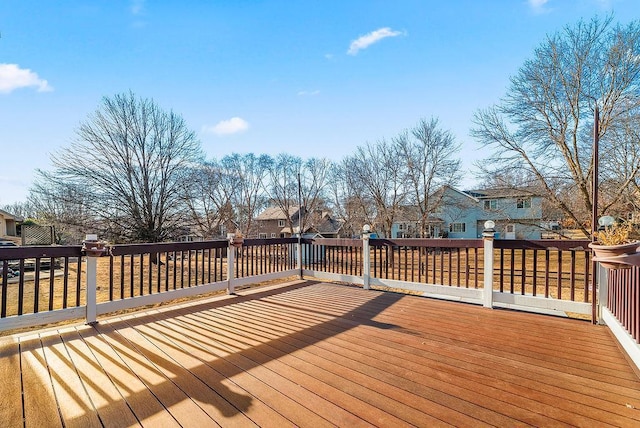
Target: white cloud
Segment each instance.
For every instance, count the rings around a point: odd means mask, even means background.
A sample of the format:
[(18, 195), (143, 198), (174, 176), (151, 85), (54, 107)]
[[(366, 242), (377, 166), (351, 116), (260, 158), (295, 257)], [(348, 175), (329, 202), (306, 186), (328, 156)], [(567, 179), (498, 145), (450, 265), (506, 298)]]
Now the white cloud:
[(315, 90), (311, 91), (300, 91), (296, 94), (299, 96), (314, 96), (319, 94), (321, 92), (318, 90)]
[(538, 14), (547, 12), (549, 10), (545, 7), (549, 1), (550, 0), (526, 0), (529, 5), (529, 6), (533, 12)]
[(365, 49), (371, 45), (385, 38), (391, 37), (395, 37), (403, 34), (403, 32), (390, 30), (392, 29), (388, 27), (384, 27), (366, 34), (351, 42), (349, 49), (347, 52), (350, 55), (356, 55), (359, 50)]
[(27, 87), (37, 87), (37, 92), (43, 92), (52, 91), (53, 89), (46, 80), (42, 79), (35, 73), (28, 69), (22, 69), (16, 64), (0, 64), (0, 93), (9, 93), (16, 89)]
[(211, 126), (205, 125), (202, 130), (206, 133), (213, 133), (217, 135), (227, 135), (239, 133), (246, 131), (249, 127), (249, 123), (243, 119), (239, 117), (234, 117), (227, 120), (220, 121), (215, 125)]

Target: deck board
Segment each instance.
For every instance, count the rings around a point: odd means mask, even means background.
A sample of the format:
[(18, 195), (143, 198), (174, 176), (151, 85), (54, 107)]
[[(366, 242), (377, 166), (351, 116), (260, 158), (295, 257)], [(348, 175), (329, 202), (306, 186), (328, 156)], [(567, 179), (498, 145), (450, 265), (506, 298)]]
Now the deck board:
[(3, 390), (7, 392), (0, 395), (0, 420), (10, 426), (14, 426), (22, 424), (23, 419), (22, 408), (22, 393), (20, 373), (20, 364), (19, 343), (16, 341), (6, 341), (0, 345), (0, 361), (4, 362), (0, 366), (0, 378), (5, 386)]
[[(36, 335), (19, 338), (20, 346), (20, 351), (22, 387), (24, 420), (26, 426), (59, 426), (61, 422), (61, 417), (52, 384), (40, 337)], [(4, 389), (5, 385), (1, 383), (3, 396), (5, 394)]]
[(110, 345), (106, 337), (106, 330), (103, 326), (103, 334), (97, 334), (96, 329), (79, 327), (78, 332), (87, 345), (91, 350), (97, 365), (101, 367), (111, 381), (121, 398), (119, 405), (126, 404), (134, 415), (137, 421), (144, 426), (179, 427), (175, 419), (164, 407), (134, 372), (126, 364), (122, 357)]
[(509, 426), (640, 426), (640, 380), (606, 327), (574, 320), (502, 310), (489, 310), (475, 306), (311, 281), (242, 290), (241, 295), (220, 297), (105, 319), (95, 326), (73, 326), (0, 339), (0, 418), (5, 426), (268, 426)]
[[(97, 411), (101, 424), (105, 426), (122, 426), (131, 427), (140, 425), (135, 416), (105, 372), (103, 367), (98, 364), (89, 346), (85, 343), (77, 330), (61, 333), (61, 339), (63, 340), (71, 362), (75, 368), (80, 378), (88, 396), (93, 406)], [(90, 326), (83, 329), (90, 330)]]

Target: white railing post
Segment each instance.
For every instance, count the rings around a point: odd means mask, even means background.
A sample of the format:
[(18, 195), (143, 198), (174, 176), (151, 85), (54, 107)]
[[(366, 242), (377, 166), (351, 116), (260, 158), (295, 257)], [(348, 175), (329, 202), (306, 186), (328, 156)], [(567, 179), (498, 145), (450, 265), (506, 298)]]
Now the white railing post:
[(97, 247), (98, 239), (96, 234), (87, 234), (83, 243), (83, 247), (86, 257), (86, 323), (90, 325), (95, 324), (97, 320), (97, 258), (99, 254), (95, 251), (87, 250), (87, 248), (93, 248)]
[(235, 251), (235, 246), (233, 245), (233, 241), (236, 235), (230, 232), (227, 236), (228, 243), (227, 262), (227, 294), (231, 295), (235, 294), (234, 277)]
[(603, 309), (607, 307), (608, 293), (608, 273), (606, 268), (602, 267), (600, 263), (596, 263), (596, 268), (595, 277), (597, 282), (593, 286), (598, 288), (597, 304), (598, 324), (604, 324), (603, 317)]
[(363, 241), (363, 253), (362, 257), (363, 263), (363, 288), (366, 290), (370, 289), (370, 227), (367, 223), (363, 227), (362, 239)]
[(496, 224), (490, 220), (484, 223), (485, 228), (482, 234), (484, 246), (484, 281), (483, 302), (483, 306), (487, 308), (493, 308), (493, 277), (494, 255), (493, 253), (495, 232), (494, 228)]

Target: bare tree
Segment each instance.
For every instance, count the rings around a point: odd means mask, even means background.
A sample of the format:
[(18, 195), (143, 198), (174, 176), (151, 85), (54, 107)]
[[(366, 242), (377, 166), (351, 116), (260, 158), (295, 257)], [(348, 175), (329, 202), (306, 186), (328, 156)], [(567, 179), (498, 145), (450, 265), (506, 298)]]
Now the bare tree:
[(391, 233), (391, 229), (400, 206), (407, 201), (407, 187), (404, 174), (405, 165), (396, 145), (392, 144), (385, 140), (381, 140), (374, 144), (369, 144), (357, 148), (355, 154), (346, 158), (342, 165), (346, 185), (351, 189), (355, 195), (359, 195), (362, 210), (366, 213), (368, 222), (384, 236), (389, 237)]
[[(523, 168), (535, 176), (550, 201), (586, 232), (592, 207), (591, 183), (592, 175), (591, 137), (595, 105), (600, 109), (600, 136), (603, 154), (622, 142), (613, 140), (613, 130), (621, 120), (640, 106), (640, 26), (637, 20), (624, 27), (612, 23), (611, 17), (602, 21), (596, 18), (588, 22), (580, 22), (548, 37), (535, 51), (532, 59), (528, 60), (511, 80), (511, 84), (504, 99), (498, 105), (476, 112), (472, 134), (482, 143), (495, 149), (495, 154), (480, 165), (489, 174), (505, 169)], [(640, 164), (630, 165), (624, 176), (620, 177), (614, 162), (601, 162), (602, 174), (616, 176), (616, 185), (607, 189), (609, 205), (620, 199), (638, 173)], [(637, 147), (639, 141), (628, 134), (624, 144)], [(567, 194), (577, 196), (579, 204), (565, 198)]]
[(412, 204), (416, 206), (420, 217), (419, 222), (420, 236), (425, 236), (428, 230), (429, 222), (429, 216), (436, 211), (442, 202), (441, 196), (445, 192), (435, 192), (445, 184), (453, 186), (460, 180), (460, 160), (456, 156), (460, 149), (460, 145), (456, 143), (452, 134), (448, 131), (440, 128), (437, 119), (433, 118), (429, 121), (422, 119), (412, 130), (403, 132), (393, 140), (401, 157), (405, 164), (405, 175), (410, 188)]
[[(328, 182), (331, 163), (328, 159), (311, 158), (305, 161), (298, 157), (283, 153), (276, 157), (270, 172), (267, 190), (273, 203), (287, 215), (287, 225), (293, 234), (298, 226), (300, 231), (305, 231), (313, 222), (316, 217), (309, 214), (322, 209), (326, 201), (325, 192)], [(298, 213), (295, 219), (290, 214), (297, 209)]]
[(33, 205), (28, 201), (20, 201), (5, 205), (0, 208), (1, 209), (9, 213), (24, 218), (22, 219), (33, 218), (37, 215), (36, 214)]
[(71, 145), (52, 155), (53, 171), (49, 173), (40, 172), (37, 183), (49, 182), (61, 188), (70, 187), (79, 192), (97, 226), (106, 227), (121, 234), (120, 239), (128, 241), (156, 242), (165, 240), (182, 226), (185, 217), (182, 195), (188, 172), (194, 165), (200, 163), (202, 155), (199, 141), (180, 116), (171, 111), (165, 112), (153, 100), (135, 97), (132, 92), (103, 98), (102, 105), (77, 129), (77, 137)]
[(32, 208), (32, 215), (40, 224), (54, 226), (56, 233), (56, 244), (75, 244), (81, 242), (86, 233), (100, 231), (102, 236), (110, 239), (112, 237), (104, 227), (96, 228), (98, 224), (97, 220), (91, 213), (86, 200), (85, 190), (76, 186), (72, 183), (59, 182), (47, 172), (39, 172), (39, 177), (31, 187), (29, 197), (29, 204)]
[(373, 210), (373, 203), (355, 189), (349, 185), (347, 172), (350, 161), (346, 158), (343, 162), (334, 164), (331, 167), (329, 184), (327, 190), (328, 196), (327, 201), (335, 217), (342, 222), (342, 233), (346, 236), (355, 236), (359, 235), (364, 225), (371, 222), (374, 217)]
[(314, 222), (318, 221), (322, 221), (322, 215), (314, 215), (317, 213), (321, 213), (326, 207), (328, 181), (331, 176), (330, 174), (332, 162), (325, 158), (312, 158), (303, 162), (299, 177), (300, 179), (300, 192), (305, 215), (301, 218), (301, 230), (305, 230), (307, 226), (315, 226)]
[(221, 166), (215, 161), (208, 161), (193, 169), (189, 178), (185, 184), (185, 204), (189, 213), (190, 222), (203, 237), (211, 238), (219, 236), (227, 226), (235, 222), (233, 210), (231, 204), (231, 192), (225, 186), (227, 180)]
[(242, 233), (247, 236), (252, 232), (253, 220), (257, 215), (267, 204), (267, 197), (264, 191), (265, 179), (273, 163), (272, 158), (267, 155), (241, 154), (234, 153), (221, 159), (219, 164), (221, 183), (221, 190), (227, 193), (225, 197), (229, 201), (234, 212), (233, 216)]
[[(295, 232), (295, 227), (299, 226), (302, 207), (299, 206), (298, 199), (298, 175), (301, 171), (303, 162), (301, 158), (293, 155), (283, 153), (276, 156), (271, 167), (268, 175), (268, 179), (265, 183), (265, 189), (270, 199), (271, 203), (278, 207), (286, 216), (286, 224), (292, 234)], [(292, 215), (297, 206), (298, 212), (298, 216), (295, 220), (295, 225)]]

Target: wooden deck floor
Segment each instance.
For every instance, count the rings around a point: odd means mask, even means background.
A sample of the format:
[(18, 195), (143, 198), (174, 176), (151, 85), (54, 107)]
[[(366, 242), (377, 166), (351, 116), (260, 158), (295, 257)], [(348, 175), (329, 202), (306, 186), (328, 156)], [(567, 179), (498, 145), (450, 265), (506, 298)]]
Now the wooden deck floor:
[(640, 381), (617, 346), (607, 328), (579, 321), (500, 310), (309, 281), (243, 291), (240, 296), (229, 296), (105, 320), (94, 326), (67, 327), (47, 332), (1, 339), (0, 355), (0, 426), (151, 426), (155, 427), (256, 426), (272, 427), (373, 426), (575, 426), (640, 426)]

